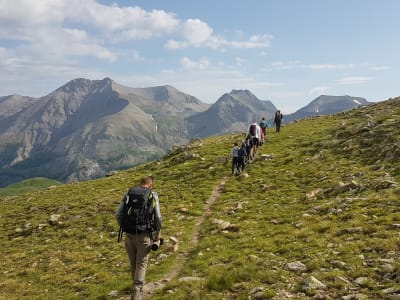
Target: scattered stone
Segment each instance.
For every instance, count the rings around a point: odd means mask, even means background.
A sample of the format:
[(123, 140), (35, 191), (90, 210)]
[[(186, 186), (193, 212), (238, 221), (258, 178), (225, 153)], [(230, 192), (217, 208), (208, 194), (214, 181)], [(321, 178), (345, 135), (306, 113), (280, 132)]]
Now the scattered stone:
[(369, 298), (365, 295), (360, 293), (356, 293), (358, 294), (354, 294), (343, 296), (340, 298), (343, 300), (360, 300), (367, 299)]
[(111, 172), (107, 172), (105, 175), (105, 177), (110, 177), (117, 174), (119, 172), (117, 171), (109, 171)]
[(333, 265), (337, 267), (342, 267), (346, 266), (346, 263), (342, 261), (336, 260), (332, 260), (330, 263)]
[(52, 225), (55, 225), (59, 224), (59, 219), (60, 221), (61, 215), (59, 214), (54, 214), (50, 215), (49, 223)]
[(249, 255), (248, 258), (253, 261), (257, 261), (259, 259), (258, 256), (254, 255)]
[(115, 290), (111, 291), (108, 295), (108, 296), (113, 297), (118, 297), (119, 293), (119, 291), (118, 290)]
[(368, 277), (360, 277), (356, 278), (354, 282), (360, 285), (364, 285), (368, 283), (369, 280)]
[(315, 277), (313, 276), (311, 276), (306, 278), (302, 281), (303, 285), (303, 287), (302, 285), (303, 290), (313, 290), (326, 289), (326, 285), (324, 284)]
[(334, 278), (336, 279), (334, 280), (342, 282), (346, 284), (350, 284), (350, 281), (346, 279), (347, 278), (340, 276), (338, 276)]
[(291, 271), (299, 272), (303, 272), (307, 271), (307, 266), (301, 262), (300, 261), (297, 261), (293, 262), (287, 263), (286, 268)]
[(307, 193), (306, 194), (306, 199), (309, 200), (313, 200), (318, 198), (318, 197), (323, 195), (323, 189), (319, 188), (318, 189), (311, 191)]
[(261, 154), (260, 158), (262, 159), (260, 160), (271, 160), (272, 159), (272, 155), (268, 154)]
[(203, 280), (203, 278), (191, 276), (185, 276), (187, 277), (183, 277), (179, 278), (179, 281), (182, 282), (188, 282), (199, 281)]
[(171, 236), (170, 238), (169, 236), (168, 242), (167, 251), (172, 252), (177, 252), (179, 248), (179, 242), (177, 238)]
[(394, 272), (395, 268), (392, 264), (383, 264), (381, 268), (382, 270), (383, 271), (387, 273), (391, 273)]
[(295, 227), (299, 229), (303, 227), (303, 225), (300, 221), (299, 223), (295, 224)]
[(389, 287), (391, 288), (388, 288), (381, 290), (382, 293), (387, 295), (390, 294), (396, 294), (400, 293), (400, 288), (393, 287)]
[(235, 232), (239, 231), (239, 227), (237, 225), (233, 224), (229, 223), (231, 222), (215, 219), (213, 222), (213, 224), (215, 224), (219, 225), (219, 229), (224, 232), (224, 231), (228, 231)]

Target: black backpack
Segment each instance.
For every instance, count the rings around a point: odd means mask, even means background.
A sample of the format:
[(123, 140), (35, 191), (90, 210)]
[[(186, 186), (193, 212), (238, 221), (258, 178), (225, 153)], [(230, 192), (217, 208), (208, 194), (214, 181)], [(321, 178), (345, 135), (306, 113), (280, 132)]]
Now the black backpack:
[(252, 124), (253, 125), (250, 125), (249, 133), (251, 137), (255, 137), (256, 135), (256, 125)]
[(152, 218), (154, 209), (153, 206), (153, 197), (151, 189), (144, 187), (137, 186), (130, 189), (129, 190), (125, 198), (125, 208), (124, 215), (122, 221), (121, 228), (123, 232), (132, 233), (139, 233), (152, 232)]
[(247, 155), (247, 153), (246, 149), (244, 145), (241, 145), (243, 146), (239, 149), (238, 154), (239, 157), (243, 157)]

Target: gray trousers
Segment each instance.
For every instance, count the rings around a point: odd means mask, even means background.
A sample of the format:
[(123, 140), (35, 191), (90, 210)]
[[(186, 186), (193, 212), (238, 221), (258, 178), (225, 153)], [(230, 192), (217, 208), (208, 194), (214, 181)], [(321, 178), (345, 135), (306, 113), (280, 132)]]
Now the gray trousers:
[(134, 234), (126, 233), (125, 244), (131, 267), (131, 274), (134, 288), (137, 287), (141, 289), (145, 283), (145, 276), (149, 258), (149, 254), (151, 250), (151, 241), (150, 237), (148, 233), (140, 234)]

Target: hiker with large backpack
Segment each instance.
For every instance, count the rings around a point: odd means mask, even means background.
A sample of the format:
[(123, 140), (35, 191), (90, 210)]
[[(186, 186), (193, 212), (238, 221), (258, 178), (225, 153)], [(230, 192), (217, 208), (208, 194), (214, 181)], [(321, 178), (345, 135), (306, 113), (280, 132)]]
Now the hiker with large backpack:
[(256, 122), (250, 124), (247, 134), (247, 138), (248, 136), (251, 140), (252, 147), (250, 155), (251, 159), (255, 158), (259, 144), (260, 136), (260, 128)]
[(119, 242), (124, 231), (126, 233), (125, 240), (125, 246), (130, 261), (132, 281), (133, 281), (131, 292), (131, 299), (137, 300), (141, 300), (143, 296), (143, 287), (145, 283), (145, 276), (150, 253), (151, 249), (156, 250), (162, 241), (161, 235), (162, 219), (159, 202), (158, 194), (152, 190), (153, 184), (153, 177), (145, 177), (140, 180), (139, 185), (130, 188), (123, 198), (116, 212), (115, 216), (120, 228), (118, 239)]

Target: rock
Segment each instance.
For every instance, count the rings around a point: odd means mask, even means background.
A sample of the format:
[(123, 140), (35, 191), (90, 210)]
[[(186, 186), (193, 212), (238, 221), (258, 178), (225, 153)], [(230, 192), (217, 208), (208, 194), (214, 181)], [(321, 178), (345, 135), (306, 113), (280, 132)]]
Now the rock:
[(354, 294), (343, 296), (340, 298), (343, 300), (358, 300), (369, 299), (366, 295), (359, 293), (355, 294)]
[(118, 290), (115, 290), (111, 291), (108, 295), (108, 296), (113, 297), (118, 297), (119, 293), (119, 291)]
[(262, 159), (260, 160), (271, 160), (272, 159), (272, 155), (268, 154), (261, 154), (260, 158)]
[(49, 223), (52, 225), (57, 225), (59, 222), (60, 217), (61, 219), (61, 215), (59, 214), (54, 214), (50, 215)]
[(383, 264), (381, 267), (382, 271), (387, 272), (385, 273), (390, 273), (394, 272), (395, 268), (392, 264)]
[(299, 272), (303, 272), (307, 271), (307, 266), (301, 262), (299, 261), (294, 261), (296, 262), (291, 262), (286, 265), (286, 268), (291, 271)]
[(178, 242), (178, 239), (172, 236), (170, 237), (169, 238), (169, 242), (173, 244), (178, 244), (179, 240)]
[(309, 200), (317, 199), (319, 196), (323, 195), (323, 189), (319, 188), (318, 189), (311, 191), (307, 193), (306, 194), (306, 199)]
[(254, 255), (249, 255), (248, 258), (253, 261), (257, 261), (259, 259), (258, 256)]
[(363, 285), (367, 284), (369, 280), (368, 277), (359, 277), (357, 278), (356, 278), (354, 282), (358, 284), (359, 285)]
[(183, 277), (179, 278), (179, 281), (182, 282), (188, 282), (199, 281), (203, 280), (203, 278), (190, 276), (185, 276), (187, 277)]
[(326, 285), (313, 276), (312, 276), (305, 278), (302, 282), (303, 286), (303, 290), (313, 290), (326, 289)]

